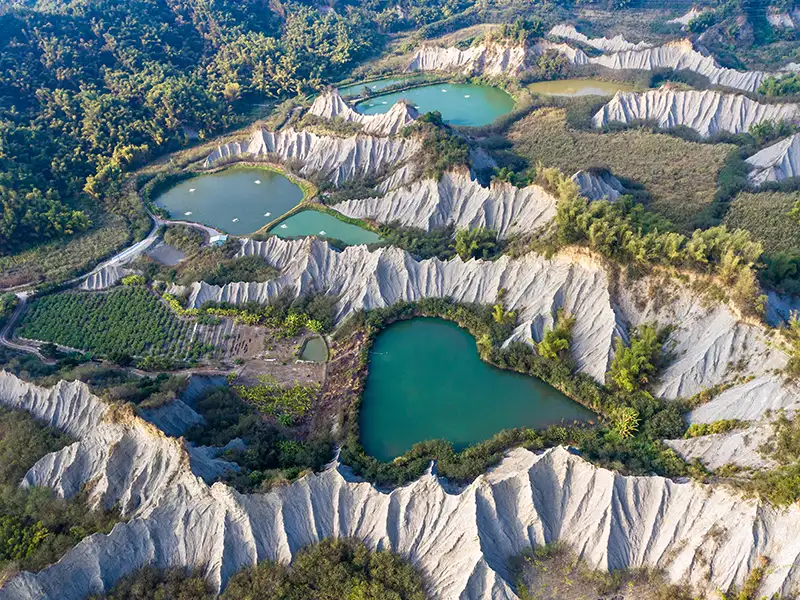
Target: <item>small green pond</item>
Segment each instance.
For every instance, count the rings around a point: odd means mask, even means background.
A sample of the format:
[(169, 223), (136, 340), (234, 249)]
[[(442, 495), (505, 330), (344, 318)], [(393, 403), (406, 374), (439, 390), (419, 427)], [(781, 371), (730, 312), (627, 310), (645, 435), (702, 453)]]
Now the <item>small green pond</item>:
[(372, 93), (376, 92), (396, 84), (404, 84), (412, 82), (424, 76), (420, 74), (409, 74), (381, 79), (364, 83), (351, 84), (338, 88), (341, 95), (346, 96), (360, 95), (362, 91), (365, 87), (369, 88)]
[(618, 91), (633, 91), (635, 86), (622, 82), (616, 82), (606, 81), (588, 78), (582, 79), (574, 79), (547, 81), (536, 82), (527, 86), (529, 91), (540, 94), (556, 96), (570, 96), (572, 97), (594, 95), (605, 96), (612, 96)]
[(327, 346), (322, 337), (316, 336), (307, 340), (304, 345), (300, 357), (302, 360), (320, 363), (327, 362), (328, 354)]
[(252, 168), (233, 168), (214, 173), (202, 175), (182, 182), (159, 196), (154, 203), (170, 212), (171, 219), (198, 222), (237, 235), (252, 233), (296, 206), (303, 198), (303, 191), (282, 174), (264, 169)]
[(303, 210), (289, 217), (271, 228), (270, 233), (282, 238), (297, 237), (315, 235), (320, 237), (340, 240), (348, 245), (368, 244), (378, 242), (381, 238), (374, 232), (352, 224), (344, 222), (329, 214), (314, 210)]
[(480, 360), (474, 338), (455, 324), (441, 319), (417, 318), (394, 324), (378, 335), (370, 353), (369, 373), (366, 382), (360, 416), (361, 441), (367, 453), (381, 460), (390, 460), (406, 452), (417, 442), (433, 439), (447, 439), (459, 450), (484, 440), (504, 429), (526, 426), (539, 429), (559, 422), (586, 421), (594, 417), (593, 413), (540, 380), (512, 372), (498, 369)]
[(441, 113), (444, 120), (454, 125), (463, 126), (482, 126), (492, 122), (498, 117), (508, 113), (514, 108), (514, 99), (502, 89), (490, 86), (473, 84), (454, 84), (446, 83), (428, 85), (399, 92), (373, 97), (356, 104), (355, 109), (362, 114), (379, 114), (387, 112), (393, 104), (402, 99), (410, 101), (421, 114), (437, 110)]

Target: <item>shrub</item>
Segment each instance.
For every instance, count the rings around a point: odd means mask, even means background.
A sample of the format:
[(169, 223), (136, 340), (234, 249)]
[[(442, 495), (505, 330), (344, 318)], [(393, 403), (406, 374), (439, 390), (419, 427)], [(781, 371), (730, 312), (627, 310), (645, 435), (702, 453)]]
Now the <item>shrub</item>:
[(391, 552), (383, 550), (369, 551), (362, 542), (352, 539), (326, 540), (300, 551), (289, 568), (268, 561), (241, 572), (231, 578), (220, 600), (239, 600), (261, 598), (291, 598), (295, 600), (340, 600), (345, 599), (382, 600), (425, 600), (426, 596), (420, 575), (413, 567)]
[(650, 376), (655, 373), (656, 367), (655, 363), (660, 353), (661, 345), (655, 327), (648, 325), (642, 325), (633, 332), (629, 346), (625, 346), (622, 340), (618, 338), (615, 350), (615, 356), (612, 362), (608, 377), (615, 387), (621, 391), (629, 394), (641, 389), (649, 383)]
[(551, 360), (563, 360), (569, 356), (569, 348), (571, 340), (571, 332), (575, 322), (575, 318), (567, 315), (563, 308), (558, 308), (555, 325), (553, 329), (546, 329), (542, 341), (536, 345), (537, 352), (544, 358)]

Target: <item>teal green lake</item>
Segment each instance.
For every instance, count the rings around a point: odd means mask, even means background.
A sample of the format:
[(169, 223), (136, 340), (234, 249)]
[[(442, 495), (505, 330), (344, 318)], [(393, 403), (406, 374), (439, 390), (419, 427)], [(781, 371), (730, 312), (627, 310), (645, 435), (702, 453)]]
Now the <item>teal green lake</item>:
[(300, 358), (303, 360), (321, 363), (327, 362), (328, 352), (326, 343), (321, 337), (315, 336), (306, 341), (303, 347)]
[(340, 220), (328, 214), (314, 210), (304, 210), (289, 217), (270, 229), (270, 233), (282, 238), (298, 237), (314, 235), (326, 238), (338, 239), (348, 245), (368, 244), (378, 242), (381, 238), (374, 232)]
[(396, 84), (403, 84), (417, 80), (423, 76), (419, 74), (412, 74), (408, 75), (404, 75), (371, 81), (366, 83), (358, 83), (348, 85), (338, 88), (341, 95), (345, 96), (360, 95), (362, 91), (365, 87), (369, 88), (372, 93), (376, 92)]
[(571, 97), (592, 95), (607, 96), (612, 96), (618, 91), (633, 91), (635, 86), (622, 82), (613, 82), (587, 78), (582, 79), (575, 79), (544, 81), (533, 83), (527, 86), (528, 90), (534, 93), (557, 96), (573, 96)]
[(254, 232), (294, 208), (303, 198), (303, 191), (282, 174), (263, 169), (235, 168), (192, 178), (177, 185), (158, 197), (154, 203), (170, 212), (171, 219), (197, 222), (236, 235), (242, 235)]
[(455, 324), (441, 319), (417, 318), (392, 325), (378, 335), (370, 353), (369, 373), (366, 381), (360, 417), (361, 442), (368, 454), (385, 461), (394, 459), (407, 451), (417, 442), (434, 439), (447, 439), (459, 450), (487, 439), (502, 430), (519, 427), (541, 428), (562, 422), (587, 421), (595, 417), (593, 413), (540, 380), (520, 374), (498, 369), (480, 360), (474, 338)]
[(509, 113), (514, 107), (514, 99), (503, 90), (495, 87), (475, 84), (454, 84), (447, 83), (430, 85), (370, 98), (355, 105), (355, 109), (362, 114), (379, 114), (387, 112), (398, 100), (405, 99), (412, 103), (421, 114), (438, 110), (444, 120), (453, 125), (462, 126), (481, 126), (493, 122), (497, 117)]

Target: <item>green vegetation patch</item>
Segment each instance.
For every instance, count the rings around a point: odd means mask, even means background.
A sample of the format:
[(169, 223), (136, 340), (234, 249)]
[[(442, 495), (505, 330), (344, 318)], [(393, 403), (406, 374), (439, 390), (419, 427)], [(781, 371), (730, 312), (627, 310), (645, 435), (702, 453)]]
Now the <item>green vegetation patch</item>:
[[(187, 439), (199, 445), (224, 446), (237, 437), (245, 441), (246, 449), (230, 449), (223, 457), (238, 464), (243, 468), (239, 473), (229, 473), (227, 481), (242, 492), (265, 491), (275, 483), (289, 481), (309, 470), (320, 471), (333, 457), (333, 445), (331, 440), (324, 436), (298, 439), (291, 430), (267, 420), (261, 408), (272, 409), (274, 405), (261, 402), (267, 395), (261, 389), (251, 393), (244, 389), (245, 398), (241, 396), (237, 386), (219, 388), (197, 400), (194, 407), (204, 418), (204, 422), (191, 428), (186, 434)], [(276, 391), (275, 396), (281, 399), (281, 393)], [(282, 394), (293, 394), (289, 389)]]
[(749, 231), (755, 239), (761, 241), (767, 254), (800, 249), (800, 222), (788, 216), (796, 201), (800, 201), (800, 191), (790, 192), (769, 191), (760, 193), (740, 192), (734, 199), (725, 218), (725, 223), (730, 228), (740, 228)]
[(33, 300), (17, 333), (20, 337), (48, 342), (98, 353), (107, 356), (126, 354), (133, 356), (160, 356), (182, 358), (197, 358), (209, 350), (202, 345), (190, 343), (192, 323), (178, 318), (153, 294), (145, 288), (136, 286), (126, 286), (106, 292), (82, 292), (51, 295)]
[(665, 134), (657, 134), (641, 129), (610, 133), (598, 133), (569, 129), (566, 122), (566, 112), (561, 109), (544, 108), (536, 111), (513, 126), (507, 136), (513, 145), (513, 150), (534, 165), (540, 162), (547, 167), (556, 167), (570, 174), (582, 169), (603, 168), (611, 170), (615, 176), (641, 184), (650, 195), (649, 208), (667, 218), (683, 232), (691, 231), (697, 223), (698, 214), (711, 205), (715, 198), (718, 177), (730, 152), (736, 147), (726, 144), (703, 144), (687, 141)]
[(290, 567), (267, 562), (234, 575), (222, 595), (222, 600), (239, 600), (247, 598), (280, 598), (284, 600), (340, 600), (344, 599), (383, 600), (423, 600), (427, 598), (420, 573), (395, 554), (385, 550), (371, 551), (360, 541), (353, 539), (325, 540), (300, 552)]
[[(427, 598), (419, 571), (390, 551), (370, 551), (361, 541), (346, 538), (337, 540), (325, 540), (301, 550), (290, 567), (268, 561), (234, 575), (221, 596), (221, 600), (422, 600)], [(167, 599), (190, 600), (211, 600), (216, 596), (200, 573), (181, 568), (161, 569), (146, 567), (120, 580), (106, 595), (92, 596), (87, 600), (156, 600)]]

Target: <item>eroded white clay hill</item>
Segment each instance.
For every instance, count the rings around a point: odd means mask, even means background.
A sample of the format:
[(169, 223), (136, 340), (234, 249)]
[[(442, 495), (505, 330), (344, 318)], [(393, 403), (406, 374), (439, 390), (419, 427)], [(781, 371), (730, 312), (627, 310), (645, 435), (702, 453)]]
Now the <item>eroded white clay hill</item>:
[(538, 185), (519, 188), (503, 182), (493, 182), (489, 188), (483, 187), (465, 171), (444, 173), (439, 180), (429, 179), (418, 180), (409, 186), (399, 188), (380, 197), (345, 201), (336, 205), (334, 209), (348, 216), (386, 223), (394, 222), (427, 230), (453, 225), (459, 228), (487, 227), (498, 231), (500, 237), (533, 231), (546, 225), (555, 215), (556, 199)]
[(625, 193), (625, 189), (621, 182), (609, 172), (593, 173), (589, 171), (582, 170), (577, 172), (571, 177), (572, 181), (576, 183), (582, 195), (592, 201), (603, 200), (615, 201)]
[(558, 37), (582, 43), (607, 53), (614, 53), (633, 50), (639, 50), (652, 47), (652, 45), (644, 41), (636, 43), (628, 42), (622, 35), (618, 35), (612, 38), (600, 37), (602, 38), (591, 38), (577, 31), (574, 26), (565, 24), (560, 24), (553, 27), (548, 34), (549, 36)]
[(785, 72), (742, 71), (721, 67), (713, 57), (705, 55), (695, 50), (690, 40), (682, 40), (668, 43), (657, 47), (625, 51), (589, 58), (587, 62), (593, 64), (616, 70), (646, 70), (650, 71), (664, 69), (692, 71), (709, 79), (709, 84), (753, 93), (757, 91), (764, 79), (770, 76), (779, 76)]
[(745, 160), (753, 168), (748, 177), (754, 185), (760, 185), (767, 182), (778, 182), (800, 176), (800, 134), (795, 134), (762, 150)]
[[(759, 593), (792, 595), (800, 584), (800, 540), (794, 533), (800, 526), (800, 509), (777, 510), (754, 500), (744, 500), (727, 491), (691, 483), (677, 483), (658, 477), (626, 477), (593, 466), (561, 447), (536, 454), (520, 449), (511, 451), (497, 467), (456, 493), (430, 474), (389, 494), (352, 478), (345, 468), (332, 468), (266, 494), (244, 495), (219, 482), (209, 486), (193, 470), (182, 444), (132, 415), (119, 413), (113, 418), (82, 384), (61, 384), (48, 391), (4, 374), (0, 375), (0, 403), (29, 410), (47, 422), (81, 435), (81, 441), (40, 461), (25, 480), (54, 486), (68, 496), (79, 483), (101, 482), (93, 497), (108, 506), (118, 501), (128, 522), (117, 524), (109, 535), (97, 534), (83, 540), (56, 564), (35, 573), (20, 573), (0, 590), (1, 600), (81, 600), (90, 593), (102, 593), (123, 576), (146, 565), (161, 567), (186, 565), (203, 570), (209, 582), (219, 590), (235, 572), (264, 560), (288, 562), (301, 547), (328, 537), (354, 536), (373, 548), (392, 549), (421, 569), (433, 599), (515, 600), (508, 559), (527, 549), (558, 540), (570, 547), (591, 567), (613, 569), (645, 566), (662, 568), (672, 581), (688, 581), (704, 592), (742, 583), (761, 555), (771, 559), (771, 566)], [(112, 469), (105, 459), (110, 444), (120, 456)], [(87, 422), (106, 431), (103, 437), (86, 428)]]
[(554, 50), (568, 57), (569, 61), (574, 64), (587, 64), (588, 60), (585, 53), (564, 43), (553, 43), (545, 39), (530, 45), (524, 45), (516, 43), (493, 42), (470, 47), (464, 50), (454, 47), (443, 47), (432, 44), (426, 44), (420, 47), (413, 56), (406, 70), (411, 72), (426, 71), (459, 72), (469, 76), (485, 75), (491, 77), (517, 76), (528, 68), (533, 60), (550, 50)]
[(413, 57), (407, 69), (409, 71), (446, 71), (457, 70), (469, 75), (483, 74), (489, 76), (517, 75), (524, 69), (526, 61), (526, 49), (521, 45), (510, 45), (498, 43), (488, 43), (472, 46), (464, 50), (454, 47), (441, 47), (427, 44), (420, 47)]
[(386, 113), (375, 115), (362, 115), (348, 105), (335, 88), (320, 94), (309, 109), (308, 114), (314, 115), (324, 119), (341, 119), (347, 122), (359, 123), (363, 126), (362, 130), (366, 133), (381, 136), (397, 135), (406, 127), (412, 124), (419, 114), (413, 107), (404, 102), (398, 102)]
[(98, 290), (105, 289), (114, 285), (127, 275), (134, 271), (118, 266), (110, 265), (91, 273), (80, 286), (82, 290)]
[(304, 176), (320, 175), (337, 185), (352, 179), (365, 176), (384, 175), (383, 189), (390, 189), (408, 183), (417, 176), (417, 171), (410, 160), (420, 149), (420, 143), (414, 139), (379, 137), (360, 134), (345, 138), (321, 135), (305, 131), (285, 130), (274, 132), (259, 128), (253, 133), (248, 141), (228, 143), (220, 146), (209, 155), (202, 165), (206, 168), (211, 168), (232, 160), (273, 160), (281, 162), (296, 160), (302, 164), (300, 172)]
[(617, 122), (628, 124), (638, 122), (653, 122), (665, 129), (681, 126), (691, 128), (704, 137), (726, 132), (735, 134), (747, 132), (753, 125), (766, 121), (797, 123), (800, 119), (800, 107), (795, 104), (763, 104), (742, 95), (733, 95), (710, 91), (676, 91), (669, 88), (641, 93), (633, 92), (617, 92), (613, 99), (597, 112), (592, 121), (594, 127), (600, 128), (610, 123)]
[(519, 325), (510, 339), (529, 342), (541, 340), (545, 327), (552, 326), (557, 309), (562, 307), (576, 319), (571, 350), (581, 370), (602, 382), (618, 336), (627, 339), (629, 328), (648, 322), (675, 326), (665, 345), (675, 357), (663, 370), (653, 392), (665, 398), (689, 397), (720, 383), (733, 384), (749, 376), (753, 378), (745, 383), (738, 383), (691, 413), (691, 421), (708, 422), (729, 417), (757, 421), (769, 410), (797, 408), (800, 403), (799, 391), (773, 372), (786, 364), (786, 356), (767, 339), (765, 328), (740, 321), (726, 305), (710, 306), (700, 294), (667, 282), (648, 279), (618, 282), (612, 297), (609, 276), (600, 262), (577, 252), (564, 253), (548, 259), (532, 254), (515, 259), (504, 256), (495, 261), (429, 260), (417, 261), (398, 248), (383, 248), (370, 253), (365, 246), (350, 247), (339, 253), (319, 239), (287, 241), (271, 238), (263, 242), (244, 241), (240, 255), (261, 255), (282, 272), (280, 277), (265, 283), (234, 283), (219, 287), (197, 282), (187, 289), (189, 307), (199, 307), (210, 300), (242, 304), (250, 301), (265, 302), (288, 288), (296, 293), (323, 292), (339, 296), (335, 317), (340, 321), (354, 311), (388, 306), (401, 301), (414, 301), (430, 297), (450, 297), (461, 302), (494, 303), (501, 288), (505, 289), (504, 304), (519, 313)]
[(678, 17), (665, 21), (669, 24), (680, 24), (686, 26), (693, 20), (698, 17), (704, 14), (705, 10), (697, 7), (693, 7), (686, 13)]
[(589, 38), (570, 25), (557, 25), (550, 31), (550, 35), (569, 41), (583, 43), (603, 51), (600, 56), (589, 57), (585, 52), (566, 43), (554, 43), (545, 39), (530, 45), (494, 42), (487, 45), (478, 45), (464, 50), (454, 47), (441, 47), (434, 45), (424, 45), (417, 51), (408, 67), (409, 71), (458, 71), (468, 75), (517, 76), (533, 64), (535, 58), (550, 50), (554, 50), (566, 57), (572, 65), (596, 65), (614, 70), (687, 70), (707, 78), (711, 85), (754, 93), (766, 77), (783, 75), (796, 71), (800, 66), (791, 63), (776, 72), (756, 71), (740, 71), (723, 67), (712, 57), (697, 50), (689, 39), (672, 41), (659, 46), (652, 46), (644, 42), (632, 43), (619, 36), (612, 38)]

